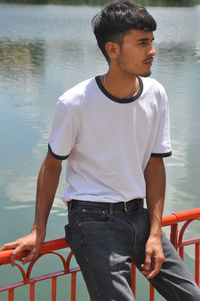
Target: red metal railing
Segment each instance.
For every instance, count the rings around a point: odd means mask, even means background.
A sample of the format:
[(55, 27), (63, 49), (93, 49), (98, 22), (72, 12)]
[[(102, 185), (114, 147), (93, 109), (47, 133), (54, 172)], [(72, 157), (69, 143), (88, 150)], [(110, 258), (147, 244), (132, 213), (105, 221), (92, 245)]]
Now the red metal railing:
[[(44, 243), (39, 256), (29, 264), (26, 271), (20, 264), (16, 264), (16, 266), (19, 270), (23, 279), (19, 282), (0, 287), (0, 293), (6, 291), (8, 292), (8, 301), (14, 301), (14, 292), (16, 288), (29, 285), (29, 301), (35, 301), (35, 283), (48, 279), (51, 279), (51, 301), (56, 301), (57, 283), (57, 278), (67, 274), (71, 276), (71, 286), (70, 301), (76, 301), (76, 276), (79, 271), (79, 267), (71, 268), (70, 265), (73, 254), (70, 250), (67, 259), (56, 251), (67, 248), (69, 248), (64, 238), (63, 238)], [(186, 246), (193, 245), (195, 249), (195, 280), (198, 286), (200, 286), (200, 237), (194, 238), (187, 240), (183, 240), (183, 236), (188, 226), (195, 220), (200, 220), (200, 208), (186, 211), (173, 214), (169, 216), (163, 217), (162, 225), (163, 227), (170, 226), (170, 239), (184, 261), (184, 249)], [(40, 276), (30, 277), (34, 266), (37, 261), (46, 254), (55, 254), (61, 261), (63, 269), (59, 271)], [(13, 251), (9, 250), (0, 252), (0, 265), (6, 265), (10, 263), (10, 256)], [(135, 298), (136, 296), (136, 269), (134, 265), (132, 265), (132, 288)], [(150, 284), (149, 301), (154, 301), (154, 289)], [(23, 258), (24, 254), (23, 252), (18, 258), (19, 260)]]

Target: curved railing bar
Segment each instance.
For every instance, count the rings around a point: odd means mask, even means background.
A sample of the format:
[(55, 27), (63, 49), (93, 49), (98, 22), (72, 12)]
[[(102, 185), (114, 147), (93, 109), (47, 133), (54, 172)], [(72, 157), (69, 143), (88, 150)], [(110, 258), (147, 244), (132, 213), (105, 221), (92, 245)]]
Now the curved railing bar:
[(182, 243), (184, 233), (186, 229), (194, 220), (189, 220), (185, 222), (180, 231), (178, 241), (178, 242), (179, 247)]
[(68, 255), (66, 262), (68, 269), (68, 273), (70, 270), (70, 264), (72, 256), (73, 256), (73, 252), (71, 250), (70, 253)]
[(26, 274), (24, 270), (19, 264), (15, 263), (15, 266), (19, 269), (21, 273), (23, 278), (24, 284), (28, 283), (28, 278), (27, 280)]
[[(185, 243), (184, 245), (183, 241), (183, 236), (187, 228), (194, 220), (189, 220), (185, 222), (181, 229), (179, 233), (178, 242), (179, 254), (182, 259), (184, 258), (184, 254), (183, 250), (184, 246), (185, 245), (194, 244), (195, 239), (197, 243), (199, 240), (200, 242), (200, 238), (197, 238), (191, 239), (188, 241), (184, 241)], [(199, 217), (198, 219), (195, 219), (199, 221), (200, 221)]]
[(0, 292), (3, 291), (16, 289), (14, 288), (22, 286), (24, 285), (29, 283), (28, 282), (25, 271), (24, 270), (19, 264), (15, 264), (16, 267), (20, 270), (23, 280), (16, 283), (13, 283), (9, 285), (1, 286), (0, 289), (1, 289)]
[(43, 253), (45, 254), (40, 254), (32, 261), (31, 262), (28, 267), (26, 275), (27, 280), (30, 281), (31, 273), (33, 268), (35, 264), (39, 259), (45, 255), (50, 254), (56, 255), (61, 259), (64, 269), (64, 273), (67, 273), (68, 271), (67, 263), (66, 262), (64, 258), (61, 254), (51, 251), (53, 252)]
[(30, 279), (30, 276), (32, 269), (35, 264), (35, 263), (44, 255), (40, 254), (36, 256), (30, 263), (28, 267), (26, 275), (27, 279), (31, 280)]

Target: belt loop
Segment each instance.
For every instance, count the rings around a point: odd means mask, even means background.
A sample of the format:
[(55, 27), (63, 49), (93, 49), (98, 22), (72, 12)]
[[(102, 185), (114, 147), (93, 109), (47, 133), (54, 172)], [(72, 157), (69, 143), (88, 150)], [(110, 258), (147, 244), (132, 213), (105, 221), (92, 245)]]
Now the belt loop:
[(71, 211), (72, 209), (73, 201), (72, 200), (68, 202), (67, 203), (68, 211)]
[(124, 201), (124, 209), (126, 213), (128, 212), (127, 205), (126, 201), (125, 203)]
[(109, 213), (112, 217), (113, 213), (113, 204), (112, 202), (109, 206)]

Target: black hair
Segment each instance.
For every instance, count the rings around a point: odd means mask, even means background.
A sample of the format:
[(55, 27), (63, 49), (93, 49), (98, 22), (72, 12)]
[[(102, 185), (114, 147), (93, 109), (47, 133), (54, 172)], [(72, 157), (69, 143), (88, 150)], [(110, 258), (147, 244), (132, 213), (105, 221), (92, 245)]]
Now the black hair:
[(110, 41), (117, 43), (121, 46), (124, 36), (132, 29), (150, 31), (155, 31), (157, 26), (156, 22), (152, 16), (148, 13), (145, 7), (137, 3), (127, 0), (123, 1), (115, 1), (108, 4), (96, 15), (92, 19), (91, 23), (92, 23), (93, 30), (99, 47), (109, 63), (110, 60), (105, 48), (106, 43)]

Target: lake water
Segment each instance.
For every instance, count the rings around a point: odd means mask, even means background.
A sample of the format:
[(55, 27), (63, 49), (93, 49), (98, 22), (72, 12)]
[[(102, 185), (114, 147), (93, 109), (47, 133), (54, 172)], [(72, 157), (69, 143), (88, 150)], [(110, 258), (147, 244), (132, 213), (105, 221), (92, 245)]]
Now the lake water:
[[(99, 7), (82, 6), (24, 5), (0, 4), (0, 147), (0, 227), (1, 231), (0, 244), (13, 240), (20, 236), (27, 234), (33, 223), (35, 200), (35, 191), (37, 176), (42, 161), (47, 151), (47, 141), (57, 99), (63, 92), (77, 83), (90, 77), (106, 72), (107, 68), (106, 62), (97, 48), (90, 24), (91, 17), (99, 11)], [(158, 29), (155, 34), (155, 44), (158, 53), (152, 71), (152, 76), (160, 81), (165, 87), (169, 97), (173, 154), (171, 158), (165, 159), (167, 175), (167, 189), (164, 215), (179, 211), (200, 207), (200, 194), (199, 190), (200, 178), (200, 120), (199, 116), (200, 112), (200, 5), (192, 7), (149, 7), (149, 10), (158, 22)], [(46, 240), (64, 237), (64, 227), (67, 222), (66, 209), (59, 198), (65, 188), (64, 172), (49, 220)], [(89, 301), (81, 280), (77, 301)], [(44, 289), (37, 296), (37, 301), (44, 300), (49, 300)], [(23, 301), (27, 300), (22, 290), (18, 290), (16, 300)], [(146, 301), (142, 287), (138, 294), (138, 301)], [(11, 278), (11, 270), (4, 269), (4, 280)], [(199, 234), (199, 223), (196, 222), (192, 230), (193, 234)], [(193, 255), (189, 248), (187, 255), (189, 262)], [(64, 300), (63, 295), (59, 295), (58, 301)], [(0, 285), (3, 281), (1, 276)]]

